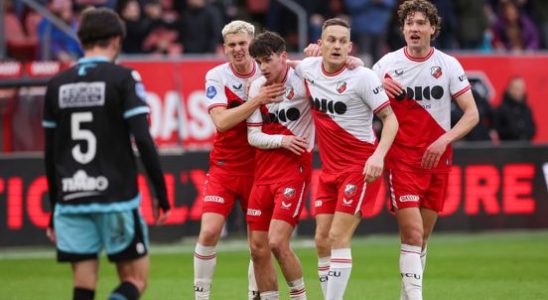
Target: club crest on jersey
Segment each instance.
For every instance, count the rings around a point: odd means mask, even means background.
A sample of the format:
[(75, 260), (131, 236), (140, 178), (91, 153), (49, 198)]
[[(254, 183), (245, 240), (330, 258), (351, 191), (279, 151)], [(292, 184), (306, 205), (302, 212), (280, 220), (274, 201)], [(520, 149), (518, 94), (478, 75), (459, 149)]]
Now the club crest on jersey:
[(403, 68), (399, 68), (399, 69), (394, 70), (394, 72), (396, 76), (400, 76), (403, 75), (404, 71)]
[(431, 75), (435, 78), (437, 79), (442, 76), (442, 71), (441, 67), (437, 66), (433, 66), (431, 69)]
[(206, 96), (210, 99), (214, 98), (216, 96), (217, 92), (215, 87), (213, 86), (209, 86), (206, 91)]
[(296, 192), (294, 188), (285, 188), (284, 191), (284, 196), (286, 199), (290, 199), (294, 197), (296, 193)]
[(291, 100), (294, 98), (295, 93), (293, 88), (291, 87), (287, 87), (285, 91), (285, 97), (286, 99)]
[(357, 190), (357, 189), (356, 185), (352, 184), (348, 184), (345, 186), (344, 193), (346, 197), (351, 197), (355, 195)]
[(344, 92), (347, 88), (347, 84), (344, 80), (343, 82), (339, 82), (336, 89), (339, 94), (345, 93)]

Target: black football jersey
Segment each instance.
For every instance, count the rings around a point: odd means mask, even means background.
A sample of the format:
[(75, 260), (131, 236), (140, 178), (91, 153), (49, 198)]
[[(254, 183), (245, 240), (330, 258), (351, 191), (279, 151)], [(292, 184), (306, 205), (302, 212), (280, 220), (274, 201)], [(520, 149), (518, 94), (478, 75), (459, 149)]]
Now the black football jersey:
[(119, 205), (136, 207), (139, 202), (137, 183), (137, 171), (136, 160), (133, 152), (129, 128), (126, 119), (141, 114), (150, 113), (146, 101), (146, 93), (138, 72), (115, 64), (102, 57), (82, 58), (76, 65), (52, 78), (48, 83), (45, 101), (43, 127), (54, 129), (53, 158), (55, 169), (55, 181), (58, 191), (56, 201), (61, 207), (76, 208), (83, 212), (102, 211), (101, 207)]

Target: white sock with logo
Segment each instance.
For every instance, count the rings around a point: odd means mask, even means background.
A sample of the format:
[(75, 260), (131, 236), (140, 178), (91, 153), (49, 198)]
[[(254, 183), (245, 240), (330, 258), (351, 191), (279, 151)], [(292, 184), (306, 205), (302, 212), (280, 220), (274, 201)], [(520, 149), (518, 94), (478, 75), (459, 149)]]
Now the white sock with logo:
[(327, 294), (328, 275), (329, 271), (330, 260), (331, 256), (326, 256), (328, 257), (320, 257), (318, 260), (318, 274), (323, 297), (326, 298)]
[(194, 259), (194, 281), (195, 299), (198, 300), (209, 299), (212, 279), (216, 264), (216, 254), (215, 247), (202, 246), (198, 243), (195, 248)]
[(347, 284), (351, 274), (352, 266), (351, 248), (342, 248), (338, 249), (331, 249), (330, 267), (328, 275), (327, 295), (326, 300), (341, 300), (343, 299)]
[(421, 251), (421, 247), (404, 244), (402, 243), (400, 253), (400, 270), (402, 282), (405, 294), (407, 297), (403, 299), (414, 300), (422, 300), (422, 274)]
[(307, 299), (306, 294), (306, 290), (304, 280), (302, 277), (298, 279), (290, 282), (288, 282), (288, 284), (290, 291), (290, 299), (295, 300), (305, 300)]
[(279, 300), (279, 292), (277, 291), (266, 291), (260, 293), (260, 299), (263, 300)]

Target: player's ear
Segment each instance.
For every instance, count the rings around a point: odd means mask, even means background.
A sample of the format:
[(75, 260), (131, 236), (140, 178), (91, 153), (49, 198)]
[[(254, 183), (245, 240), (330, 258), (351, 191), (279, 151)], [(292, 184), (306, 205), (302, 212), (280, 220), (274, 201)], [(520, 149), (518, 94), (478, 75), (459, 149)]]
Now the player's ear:
[(351, 40), (349, 43), (349, 48), (348, 53), (351, 53), (353, 48), (353, 43)]
[(281, 55), (280, 56), (281, 60), (283, 61), (287, 61), (287, 56), (288, 56), (286, 51), (282, 51)]

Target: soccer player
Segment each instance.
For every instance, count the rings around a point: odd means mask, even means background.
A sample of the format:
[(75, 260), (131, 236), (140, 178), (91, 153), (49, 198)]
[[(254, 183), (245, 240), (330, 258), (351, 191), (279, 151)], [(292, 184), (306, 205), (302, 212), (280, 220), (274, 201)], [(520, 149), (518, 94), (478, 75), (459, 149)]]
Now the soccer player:
[(248, 140), (251, 145), (257, 147), (256, 156), (255, 178), (248, 205), (247, 218), (249, 226), (250, 246), (256, 277), (261, 299), (279, 299), (276, 273), (272, 261), (273, 253), (290, 288), (290, 299), (306, 299), (306, 291), (300, 262), (290, 246), (290, 238), (299, 219), (309, 187), (312, 162), (312, 152), (314, 145), (314, 129), (310, 106), (303, 80), (296, 76), (293, 69), (288, 66), (285, 41), (278, 34), (267, 31), (255, 37), (250, 46), (250, 54), (258, 63), (263, 76), (253, 81), (250, 88), (249, 97), (257, 96), (261, 87), (281, 82), (286, 90), (282, 102), (263, 105), (247, 119), (248, 133)]
[[(350, 28), (347, 22), (337, 18), (327, 20), (323, 24), (321, 37), (319, 41), (322, 57), (306, 58), (297, 65), (297, 73), (303, 78), (312, 98), (312, 106), (322, 164), (322, 169), (315, 204), (316, 232), (315, 236), (317, 251), (319, 257), (318, 268), (322, 290), (326, 299), (342, 299), (345, 291), (352, 267), (351, 240), (355, 230), (360, 221), (362, 207), (368, 202), (375, 201), (381, 183), (377, 179), (382, 173), (385, 155), (390, 147), (398, 129), (398, 123), (392, 111), (380, 80), (371, 70), (361, 67), (350, 70), (344, 65), (351, 50)], [(383, 123), (382, 137), (378, 143), (372, 128), (373, 114), (377, 115)]]
[[(285, 92), (282, 83), (263, 87), (256, 97), (248, 99), (247, 91), (252, 80), (261, 76), (256, 63), (250, 56), (248, 51), (249, 45), (254, 36), (254, 26), (244, 21), (233, 21), (225, 26), (222, 31), (224, 42), (224, 51), (228, 58), (228, 62), (211, 69), (206, 75), (206, 95), (210, 117), (218, 130), (210, 156), (210, 168), (204, 192), (200, 232), (194, 255), (194, 286), (196, 299), (209, 299), (212, 279), (216, 264), (216, 246), (227, 217), (232, 209), (236, 196), (240, 201), (240, 205), (245, 213), (253, 182), (254, 162), (255, 151), (247, 141), (247, 128), (245, 120), (261, 105), (280, 100), (280, 96)], [(253, 267), (250, 260), (249, 273), (249, 295), (250, 299), (258, 295), (253, 273)]]
[[(398, 10), (398, 16), (407, 46), (384, 56), (373, 68), (381, 79), (400, 125), (400, 129), (387, 157), (387, 168), (390, 188), (391, 208), (395, 212), (401, 236), (400, 269), (402, 284), (401, 299), (422, 299), (422, 279), (426, 260), (427, 242), (436, 221), (438, 213), (442, 210), (446, 192), (448, 176), (452, 158), (451, 142), (461, 138), (478, 123), (478, 113), (468, 81), (462, 67), (456, 59), (432, 47), (430, 42), (438, 35), (440, 28), (440, 20), (436, 7), (427, 0), (411, 0), (401, 4)], [(450, 129), (450, 99), (455, 100), (464, 113), (454, 127)]]
[(73, 273), (73, 300), (93, 299), (98, 278), (98, 254), (104, 246), (110, 261), (115, 262), (121, 283), (110, 295), (108, 299), (138, 299), (146, 288), (149, 266), (147, 228), (139, 212), (140, 196), (137, 186), (137, 167), (132, 148), (131, 136), (133, 136), (146, 170), (153, 184), (159, 201), (154, 201), (156, 222), (160, 224), (166, 222), (170, 207), (158, 155), (148, 129), (146, 95), (140, 76), (136, 71), (113, 64), (120, 50), (125, 33), (124, 24), (116, 13), (106, 8), (95, 9), (91, 8), (83, 12), (77, 35), (85, 51), (85, 56), (76, 65), (52, 78), (47, 86), (43, 123), (46, 138), (45, 161), (53, 217), (47, 232), (48, 237), (56, 244), (58, 262), (71, 262)]

